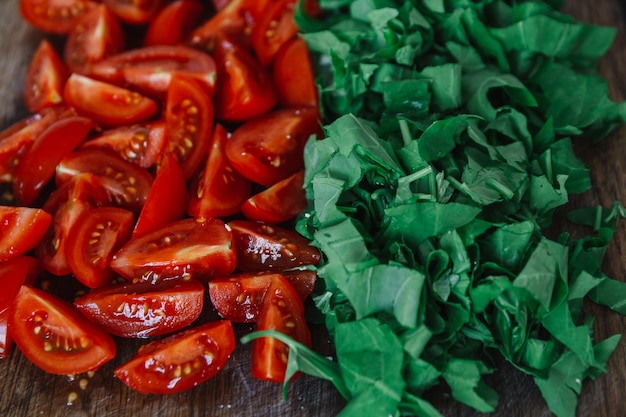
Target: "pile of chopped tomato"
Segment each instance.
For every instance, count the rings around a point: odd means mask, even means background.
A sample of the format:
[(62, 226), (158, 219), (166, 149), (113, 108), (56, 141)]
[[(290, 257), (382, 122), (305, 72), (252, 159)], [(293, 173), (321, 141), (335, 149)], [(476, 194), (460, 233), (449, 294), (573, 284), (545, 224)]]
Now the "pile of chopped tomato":
[[(3, 284), (0, 306), (0, 355), (7, 356), (13, 340), (28, 359), (49, 373), (72, 374), (95, 370), (116, 356), (115, 337), (144, 338), (166, 335), (141, 346), (135, 357), (115, 370), (115, 375), (130, 387), (143, 393), (168, 393), (186, 390), (210, 378), (223, 367), (236, 346), (231, 322), (255, 322), (258, 330), (276, 329), (309, 346), (312, 338), (304, 318), (303, 300), (310, 295), (317, 276), (306, 267), (319, 263), (320, 253), (286, 225), (306, 206), (303, 183), (303, 148), (309, 137), (322, 135), (316, 92), (307, 49), (292, 18), (296, 0), (241, 0), (205, 2), (198, 0), (142, 0), (19, 0), (22, 17), (38, 29), (62, 36), (62, 49), (43, 39), (31, 59), (23, 95), (31, 115), (0, 132), (0, 180), (15, 204), (0, 207), (0, 274)], [(283, 381), (289, 348), (270, 337), (254, 341), (252, 375), (265, 380)], [(41, 289), (41, 273), (76, 278), (89, 292), (69, 301)], [(214, 307), (223, 319), (213, 322), (202, 322), (201, 312)], [(203, 305), (208, 290), (212, 306)]]

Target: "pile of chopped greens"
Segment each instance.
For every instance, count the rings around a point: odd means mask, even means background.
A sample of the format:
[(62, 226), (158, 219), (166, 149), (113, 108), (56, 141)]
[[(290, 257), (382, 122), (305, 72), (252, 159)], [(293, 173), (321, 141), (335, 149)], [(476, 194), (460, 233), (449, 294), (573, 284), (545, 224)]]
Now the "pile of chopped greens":
[(584, 298), (626, 314), (626, 285), (608, 277), (601, 271), (602, 256), (620, 220), (626, 212), (621, 205), (574, 210), (568, 217), (572, 222), (589, 227), (590, 235), (575, 239), (565, 232), (553, 241), (546, 235), (556, 209), (568, 202), (568, 194), (586, 192), (592, 185), (587, 167), (574, 153), (572, 139), (598, 141), (626, 120), (626, 104), (610, 100), (606, 83), (599, 75), (596, 66), (614, 39), (615, 29), (581, 23), (558, 11), (561, 1), (449, 0), (320, 0), (324, 18), (306, 17), (301, 1), (295, 18), (311, 51), (317, 71), (326, 138), (309, 142), (305, 151), (306, 169), (305, 186), (311, 205), (298, 224), (298, 230), (320, 248), (325, 258), (317, 273), (323, 284), (314, 298), (336, 347), (336, 361), (331, 361), (280, 335), (291, 347), (287, 379), (297, 371), (331, 380), (348, 402), (340, 416), (441, 416), (424, 394), (442, 383), (455, 399), (483, 413), (496, 410), (498, 393), (483, 380), (502, 358), (522, 372), (532, 376), (552, 413), (560, 417), (574, 416), (582, 381), (600, 375), (620, 335), (599, 341), (592, 340), (592, 319), (582, 311)]

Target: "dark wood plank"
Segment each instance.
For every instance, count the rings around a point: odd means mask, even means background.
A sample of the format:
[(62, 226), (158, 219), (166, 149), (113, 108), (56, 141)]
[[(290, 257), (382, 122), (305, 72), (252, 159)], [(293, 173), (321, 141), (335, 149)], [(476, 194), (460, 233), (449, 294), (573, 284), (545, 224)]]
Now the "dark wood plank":
[[(131, 391), (113, 377), (112, 370), (132, 356), (140, 342), (121, 341), (119, 354), (115, 361), (105, 366), (93, 376), (71, 380), (67, 377), (48, 375), (33, 366), (17, 351), (0, 362), (0, 416), (116, 416), (120, 415), (173, 417), (210, 415), (217, 417), (242, 416), (335, 416), (344, 403), (328, 383), (304, 377), (292, 383), (287, 400), (282, 399), (279, 386), (254, 380), (249, 374), (250, 347), (240, 346), (224, 371), (214, 379), (186, 393), (167, 396), (144, 396)], [(0, 1), (0, 95), (4, 103), (0, 108), (0, 127), (4, 127), (27, 113), (20, 99), (24, 73), (29, 57), (42, 35), (26, 26), (18, 17), (17, 0)], [(609, 204), (616, 199), (626, 200), (626, 168), (624, 160), (626, 153), (626, 128), (621, 128), (600, 144), (580, 146), (578, 150), (592, 170), (594, 190), (581, 196), (573, 196), (571, 205)], [(612, 97), (621, 101), (626, 97), (626, 16), (619, 0), (572, 0), (565, 10), (585, 21), (619, 27), (618, 37), (610, 53), (602, 62), (601, 72), (609, 81)], [(623, 417), (625, 400), (622, 393), (626, 383), (626, 341), (622, 341), (608, 364), (608, 373), (584, 385), (578, 412), (578, 416)], [(505, 366), (489, 381), (501, 393), (500, 406), (493, 415), (497, 417), (546, 417), (550, 415), (531, 379), (516, 372), (509, 366)], [(595, 337), (598, 341), (615, 333), (626, 334), (626, 318), (590, 304), (588, 310), (596, 316)], [(608, 252), (605, 273), (623, 280), (626, 269), (626, 231), (622, 226)], [(468, 417), (478, 415), (474, 411), (450, 401), (443, 395), (433, 398), (445, 416)], [(318, 331), (316, 344), (319, 350), (330, 352), (322, 331)], [(68, 399), (73, 391), (79, 394), (69, 406)], [(237, 329), (240, 334), (250, 329), (243, 326)]]

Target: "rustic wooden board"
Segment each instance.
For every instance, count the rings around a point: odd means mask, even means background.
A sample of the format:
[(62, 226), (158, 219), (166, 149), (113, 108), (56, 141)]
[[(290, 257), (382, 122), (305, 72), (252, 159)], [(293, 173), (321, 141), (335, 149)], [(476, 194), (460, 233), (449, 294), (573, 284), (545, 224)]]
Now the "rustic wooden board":
[[(250, 353), (248, 347), (240, 346), (226, 368), (214, 379), (188, 392), (168, 396), (140, 395), (127, 388), (113, 377), (112, 370), (132, 356), (141, 342), (121, 341), (118, 357), (91, 377), (86, 376), (71, 380), (67, 377), (49, 375), (30, 364), (17, 350), (8, 358), (0, 361), (0, 416), (117, 416), (121, 415), (174, 417), (179, 416), (326, 416), (336, 415), (343, 405), (341, 398), (328, 383), (304, 376), (292, 384), (287, 399), (282, 399), (279, 386), (254, 380), (250, 375)], [(21, 22), (17, 9), (18, 0), (1, 0), (0, 10), (0, 130), (27, 113), (20, 98), (26, 65), (31, 53), (43, 35)], [(572, 198), (572, 205), (611, 204), (616, 198), (626, 202), (626, 128), (622, 128), (598, 145), (577, 146), (579, 153), (591, 169), (595, 186), (593, 191)], [(584, 21), (619, 27), (618, 37), (608, 56), (603, 60), (601, 70), (609, 82), (612, 97), (619, 101), (626, 100), (626, 7), (621, 0), (571, 0), (566, 10)], [(609, 361), (608, 373), (584, 385), (578, 410), (578, 416), (619, 417), (626, 415), (626, 398), (623, 393), (626, 386), (626, 341), (622, 341)], [(500, 392), (500, 405), (493, 417), (541, 417), (550, 415), (531, 379), (516, 372), (509, 366), (505, 366), (488, 381)], [(596, 315), (595, 337), (598, 341), (613, 334), (626, 332), (626, 318), (590, 304), (587, 309)], [(623, 280), (626, 270), (626, 229), (622, 226), (608, 251), (605, 273)], [(468, 417), (478, 415), (472, 409), (450, 402), (445, 392), (432, 395), (433, 401), (445, 416)], [(330, 349), (322, 330), (315, 331), (317, 349), (329, 355)], [(69, 406), (68, 398), (73, 391), (79, 395)], [(243, 326), (236, 329), (240, 335), (251, 328)]]

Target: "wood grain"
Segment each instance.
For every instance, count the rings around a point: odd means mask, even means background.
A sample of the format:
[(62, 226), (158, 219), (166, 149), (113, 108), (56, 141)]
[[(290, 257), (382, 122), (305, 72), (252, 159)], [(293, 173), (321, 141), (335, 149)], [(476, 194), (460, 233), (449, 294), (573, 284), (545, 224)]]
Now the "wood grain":
[[(304, 376), (291, 385), (287, 399), (282, 399), (279, 386), (254, 380), (250, 375), (250, 347), (240, 345), (226, 368), (214, 379), (188, 392), (168, 396), (140, 395), (127, 388), (113, 377), (112, 370), (132, 356), (141, 342), (120, 340), (118, 357), (92, 376), (71, 380), (67, 377), (48, 375), (33, 366), (17, 351), (0, 362), (0, 416), (96, 416), (100, 417), (126, 415), (151, 417), (206, 416), (224, 417), (235, 416), (334, 416), (342, 407), (344, 403), (329, 383)], [(20, 21), (17, 9), (18, 0), (1, 0), (0, 6), (0, 94), (4, 103), (0, 108), (0, 128), (4, 128), (26, 114), (21, 95), (25, 69), (31, 54), (42, 35)], [(579, 196), (572, 196), (571, 207), (601, 203), (609, 206), (616, 198), (626, 202), (626, 128), (621, 128), (603, 142), (593, 145), (577, 145), (577, 152), (591, 168), (594, 190)], [(626, 6), (619, 4), (624, 0), (572, 0), (566, 8), (569, 13), (587, 22), (614, 26), (618, 28), (617, 38), (608, 56), (602, 61), (601, 72), (609, 82), (612, 98), (618, 101), (626, 100)], [(577, 416), (620, 417), (626, 415), (626, 399), (623, 393), (626, 382), (626, 341), (622, 341), (609, 361), (607, 373), (583, 386)], [(511, 366), (504, 365), (488, 382), (500, 392), (500, 404), (493, 417), (546, 417), (550, 415), (531, 379), (514, 371)], [(594, 305), (587, 305), (587, 310), (596, 316), (594, 338), (600, 340), (614, 334), (626, 333), (626, 318)], [(626, 231), (622, 225), (608, 251), (605, 273), (622, 280), (626, 269)], [(432, 399), (444, 416), (467, 417), (479, 415), (471, 409), (452, 402), (445, 393), (432, 395)], [(316, 347), (326, 355), (331, 352), (322, 329), (316, 329)], [(66, 403), (71, 392), (80, 394), (70, 406)], [(241, 325), (237, 330), (239, 336), (251, 329)], [(87, 381), (86, 390), (80, 387)]]

